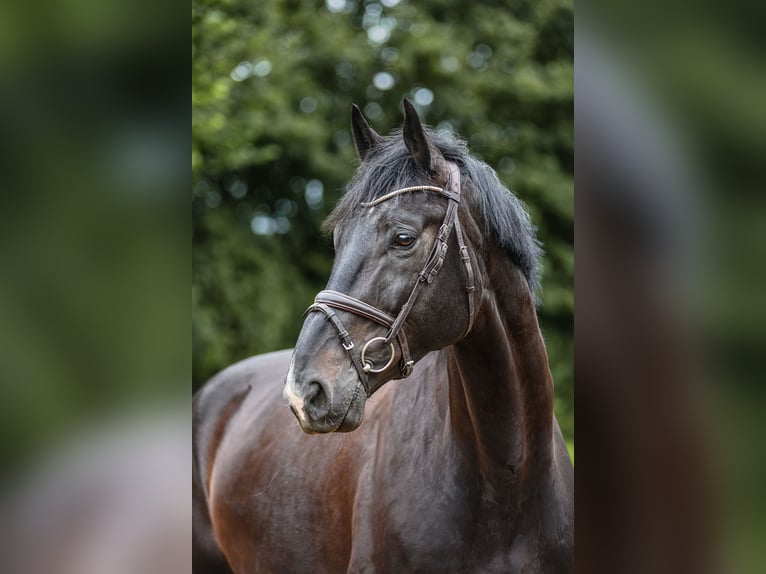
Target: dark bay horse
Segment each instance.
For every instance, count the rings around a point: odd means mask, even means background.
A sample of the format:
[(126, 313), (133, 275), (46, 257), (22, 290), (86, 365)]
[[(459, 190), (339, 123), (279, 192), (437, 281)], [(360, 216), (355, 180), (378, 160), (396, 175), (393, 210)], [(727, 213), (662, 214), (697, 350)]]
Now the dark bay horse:
[(569, 572), (573, 570), (573, 468), (553, 412), (553, 384), (533, 299), (538, 280), (540, 249), (526, 211), (487, 165), (471, 157), (461, 141), (423, 127), (413, 107), (406, 100), (404, 129), (385, 138), (375, 133), (355, 106), (351, 123), (361, 166), (325, 225), (333, 234), (337, 254), (329, 282), (309, 309), (295, 349), (254, 357), (230, 367), (211, 380), (193, 399), (193, 446), (194, 572), (274, 573)]

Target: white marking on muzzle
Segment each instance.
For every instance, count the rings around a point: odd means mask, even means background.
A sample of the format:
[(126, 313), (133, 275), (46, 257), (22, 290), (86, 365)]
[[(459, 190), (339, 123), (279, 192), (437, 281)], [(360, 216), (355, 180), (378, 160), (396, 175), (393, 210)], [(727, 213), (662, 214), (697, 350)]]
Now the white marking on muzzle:
[(289, 403), (295, 410), (301, 420), (305, 421), (306, 419), (304, 403), (303, 399), (295, 392), (294, 357), (291, 360), (283, 394)]

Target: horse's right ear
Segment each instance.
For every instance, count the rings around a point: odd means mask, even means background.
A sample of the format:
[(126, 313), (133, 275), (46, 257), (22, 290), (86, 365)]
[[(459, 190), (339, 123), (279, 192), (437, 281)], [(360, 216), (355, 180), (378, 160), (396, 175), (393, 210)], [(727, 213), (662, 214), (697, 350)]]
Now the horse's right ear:
[(382, 142), (382, 137), (370, 127), (359, 108), (356, 104), (352, 104), (352, 130), (355, 146), (360, 160), (363, 161), (371, 149)]

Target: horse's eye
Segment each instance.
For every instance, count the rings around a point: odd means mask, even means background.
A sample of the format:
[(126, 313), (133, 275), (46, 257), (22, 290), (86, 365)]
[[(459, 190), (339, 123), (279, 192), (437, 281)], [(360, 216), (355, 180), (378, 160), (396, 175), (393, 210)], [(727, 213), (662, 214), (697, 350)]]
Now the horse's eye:
[(415, 241), (415, 237), (408, 233), (398, 233), (395, 238), (393, 244), (395, 247), (406, 248), (412, 246)]

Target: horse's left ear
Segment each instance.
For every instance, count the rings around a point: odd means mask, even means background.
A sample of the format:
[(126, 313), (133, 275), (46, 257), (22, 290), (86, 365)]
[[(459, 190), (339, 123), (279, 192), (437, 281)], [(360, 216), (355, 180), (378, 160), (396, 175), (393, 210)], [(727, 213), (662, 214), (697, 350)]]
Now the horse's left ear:
[(381, 136), (370, 127), (359, 108), (356, 104), (352, 104), (352, 131), (357, 152), (360, 160), (363, 161), (371, 149), (379, 144), (383, 141)]
[(405, 117), (403, 132), (404, 143), (412, 156), (420, 167), (429, 172), (433, 172), (433, 162), (431, 145), (428, 137), (424, 130), (417, 113), (413, 105), (408, 99), (404, 98), (403, 102), (403, 106)]

